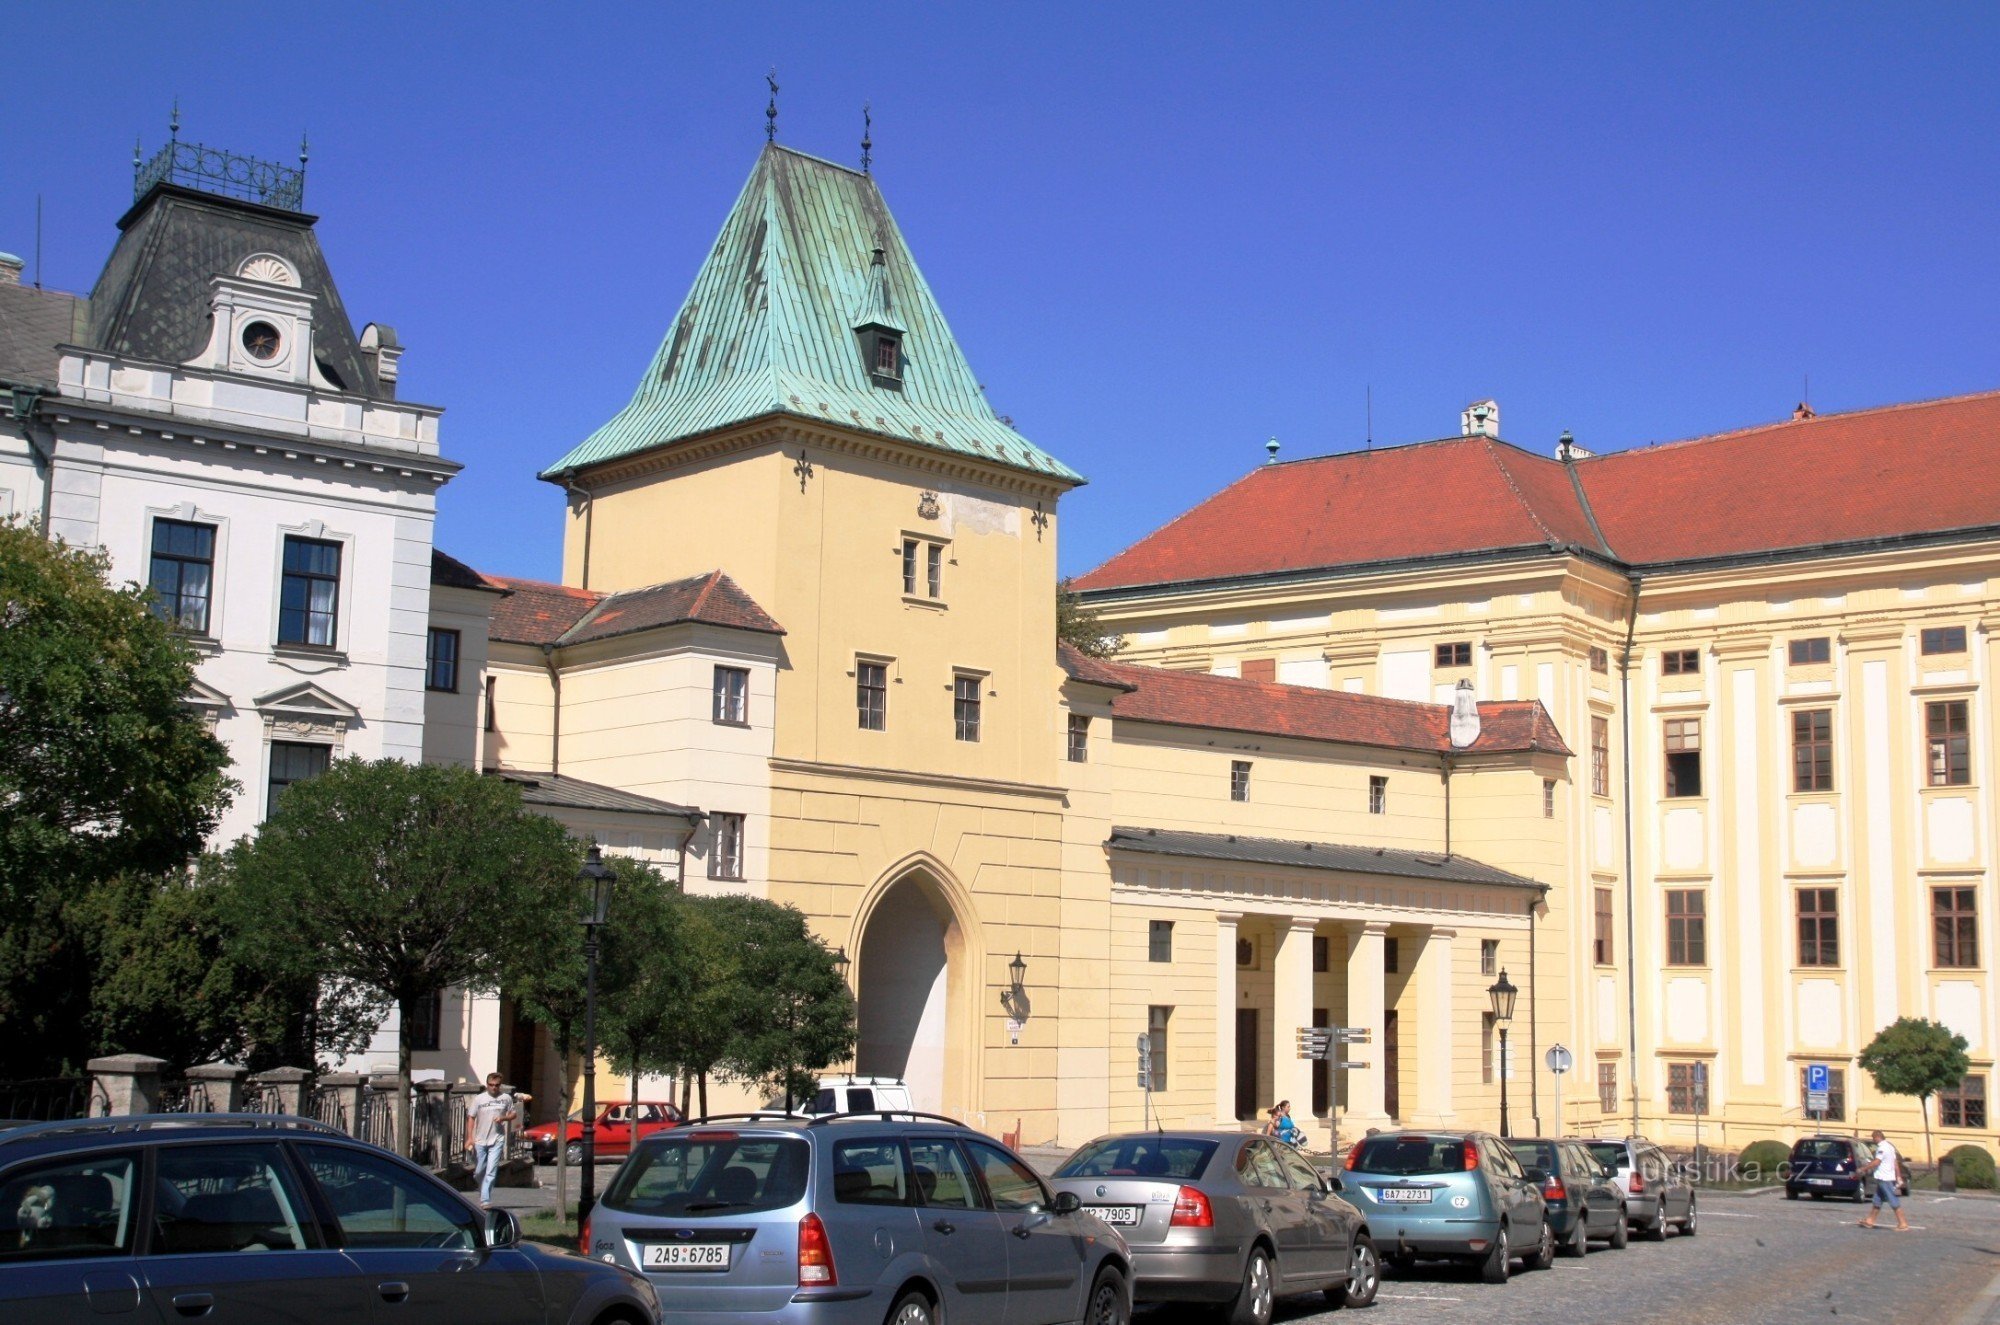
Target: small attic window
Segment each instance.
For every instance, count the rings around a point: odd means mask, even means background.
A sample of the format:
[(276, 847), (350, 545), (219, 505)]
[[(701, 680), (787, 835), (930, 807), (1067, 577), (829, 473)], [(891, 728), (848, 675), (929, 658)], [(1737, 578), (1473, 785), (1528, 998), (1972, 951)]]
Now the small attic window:
[(869, 332), (869, 368), (871, 375), (880, 382), (886, 379), (888, 383), (901, 382), (901, 337), (895, 333), (879, 330)]

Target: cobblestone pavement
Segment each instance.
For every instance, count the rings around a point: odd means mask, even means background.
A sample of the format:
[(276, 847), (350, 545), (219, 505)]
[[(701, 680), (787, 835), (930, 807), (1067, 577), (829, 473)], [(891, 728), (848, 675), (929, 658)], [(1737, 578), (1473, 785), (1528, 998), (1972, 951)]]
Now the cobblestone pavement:
[[(2000, 1259), (2000, 1202), (1919, 1195), (1905, 1204), (1917, 1232), (1897, 1234), (1885, 1210), (1882, 1229), (1867, 1231), (1855, 1226), (1866, 1208), (1842, 1202), (1787, 1202), (1780, 1195), (1738, 1196), (1703, 1194), (1698, 1237), (1671, 1235), (1663, 1245), (1636, 1241), (1622, 1252), (1595, 1245), (1584, 1260), (1559, 1259), (1550, 1271), (1517, 1274), (1505, 1285), (1484, 1286), (1470, 1270), (1433, 1263), (1385, 1276), (1377, 1306), (1360, 1316), (1327, 1310), (1319, 1297), (1283, 1300), (1274, 1316), (1277, 1324), (1366, 1319), (1373, 1325), (1434, 1321), (1508, 1325), (1549, 1322), (1577, 1325), (1630, 1321), (1658, 1325), (1794, 1325), (1805, 1322), (1942, 1325), (2000, 1324)], [(1181, 1308), (1142, 1310), (1136, 1325), (1189, 1325), (1202, 1318)]]

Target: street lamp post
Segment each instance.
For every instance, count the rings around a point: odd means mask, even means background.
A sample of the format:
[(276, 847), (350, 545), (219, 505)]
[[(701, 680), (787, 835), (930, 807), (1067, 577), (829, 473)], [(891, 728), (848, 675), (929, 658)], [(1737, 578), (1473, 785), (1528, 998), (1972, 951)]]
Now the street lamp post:
[(589, 909), (581, 919), (585, 934), (586, 990), (584, 1064), (581, 1147), (582, 1161), (578, 1207), (579, 1227), (586, 1225), (594, 1204), (594, 1179), (595, 1067), (598, 1050), (595, 1023), (600, 931), (606, 920), (615, 872), (603, 862), (599, 846), (592, 844), (577, 877), (590, 887)]
[(1497, 980), (1488, 990), (1492, 1013), (1498, 1029), (1499, 1041), (1499, 1056), (1498, 1073), (1500, 1081), (1500, 1133), (1503, 1138), (1510, 1137), (1507, 1088), (1507, 1026), (1513, 1015), (1518, 990), (1508, 979), (1506, 972), (1502, 969)]

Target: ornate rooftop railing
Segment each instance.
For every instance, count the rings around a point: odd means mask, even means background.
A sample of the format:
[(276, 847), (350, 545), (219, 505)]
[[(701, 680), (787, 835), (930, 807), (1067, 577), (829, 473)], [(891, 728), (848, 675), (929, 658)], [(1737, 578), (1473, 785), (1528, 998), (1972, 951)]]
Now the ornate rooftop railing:
[(298, 169), (174, 138), (142, 165), (135, 156), (135, 199), (142, 197), (156, 184), (169, 183), (291, 211), (302, 210), (305, 172), (303, 151)]

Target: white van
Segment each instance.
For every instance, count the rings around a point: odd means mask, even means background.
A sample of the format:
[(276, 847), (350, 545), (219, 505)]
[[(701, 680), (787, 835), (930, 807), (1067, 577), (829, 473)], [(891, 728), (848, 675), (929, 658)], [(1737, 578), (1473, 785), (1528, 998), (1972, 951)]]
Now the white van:
[(805, 1112), (812, 1116), (884, 1110), (907, 1111), (912, 1107), (908, 1087), (901, 1079), (865, 1076), (822, 1077), (817, 1093)]

